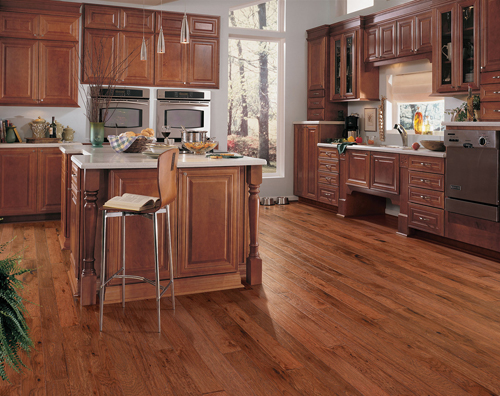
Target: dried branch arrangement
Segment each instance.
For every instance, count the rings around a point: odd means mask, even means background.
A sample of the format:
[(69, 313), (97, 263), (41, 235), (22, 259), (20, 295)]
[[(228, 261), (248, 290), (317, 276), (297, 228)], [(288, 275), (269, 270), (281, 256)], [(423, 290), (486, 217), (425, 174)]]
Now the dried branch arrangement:
[(379, 138), (381, 142), (385, 141), (385, 125), (384, 121), (385, 113), (384, 115), (385, 102), (386, 98), (382, 95), (380, 102), (381, 100), (381, 104), (378, 107), (378, 114), (379, 134)]
[[(140, 52), (140, 47), (136, 48), (129, 54), (120, 61), (116, 54), (110, 53), (106, 50), (107, 39), (102, 38), (99, 40), (95, 40), (83, 47), (83, 53), (80, 59), (81, 69), (81, 83), (79, 86), (79, 90), (85, 109), (85, 115), (90, 122), (100, 122), (99, 109), (104, 107), (104, 112), (102, 120), (106, 120), (108, 115), (110, 102), (117, 84), (121, 79), (123, 74), (129, 66), (131, 62), (137, 58)], [(88, 84), (88, 89), (84, 84)]]

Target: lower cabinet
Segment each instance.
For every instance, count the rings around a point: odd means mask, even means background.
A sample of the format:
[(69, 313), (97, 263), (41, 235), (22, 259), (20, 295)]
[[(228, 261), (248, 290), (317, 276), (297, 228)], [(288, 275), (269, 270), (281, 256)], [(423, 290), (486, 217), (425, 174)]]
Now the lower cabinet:
[(0, 206), (0, 216), (16, 216), (55, 213), (61, 212), (61, 153), (58, 147), (50, 147), (46, 148), (28, 148), (0, 149)]
[(318, 158), (318, 201), (328, 204), (338, 206), (339, 190), (339, 171), (340, 167), (338, 150), (335, 148), (329, 148), (319, 147), (318, 150), (319, 153)]

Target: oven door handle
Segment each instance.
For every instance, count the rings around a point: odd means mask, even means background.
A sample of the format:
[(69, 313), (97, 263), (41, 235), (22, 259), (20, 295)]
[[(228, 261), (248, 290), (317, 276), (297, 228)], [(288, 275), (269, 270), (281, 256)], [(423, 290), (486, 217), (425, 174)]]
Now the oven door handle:
[(158, 101), (163, 105), (170, 105), (189, 106), (194, 106), (192, 105), (199, 107), (203, 106), (204, 107), (209, 107), (210, 105), (211, 104), (203, 103), (194, 103), (190, 102), (184, 103), (173, 102), (171, 103), (164, 101)]
[(149, 105), (149, 101), (135, 101), (117, 100), (112, 100), (108, 103), (113, 104), (111, 103), (116, 104), (114, 103), (118, 104), (120, 103), (125, 104), (132, 104), (145, 105), (145, 106)]

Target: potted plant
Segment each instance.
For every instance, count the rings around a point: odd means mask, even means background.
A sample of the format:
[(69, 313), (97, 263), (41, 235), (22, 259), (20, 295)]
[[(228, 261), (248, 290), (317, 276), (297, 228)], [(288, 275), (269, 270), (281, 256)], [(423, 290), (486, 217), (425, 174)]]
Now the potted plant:
[[(90, 138), (91, 142), (94, 147), (101, 147), (104, 140), (104, 122), (107, 118), (110, 110), (110, 102), (117, 84), (121, 79), (122, 74), (128, 67), (130, 63), (138, 56), (139, 47), (121, 60), (111, 54), (106, 50), (107, 44), (107, 40), (103, 38), (90, 43), (83, 48), (84, 55), (82, 59), (82, 80), (79, 86), (85, 109), (85, 115), (90, 124)], [(88, 88), (85, 87), (83, 81), (88, 82)], [(100, 109), (104, 110), (101, 118)]]
[[(21, 259), (17, 254), (0, 260), (0, 377), (4, 380), (9, 380), (5, 370), (7, 365), (17, 372), (26, 366), (22, 361), (19, 353), (22, 349), (29, 355), (30, 351), (33, 346), (33, 342), (29, 335), (29, 329), (25, 319), (26, 310), (24, 306), (25, 301), (18, 291), (23, 288), (23, 282), (15, 278), (31, 270), (23, 269), (18, 265)], [(0, 253), (2, 253), (9, 242), (0, 246)]]

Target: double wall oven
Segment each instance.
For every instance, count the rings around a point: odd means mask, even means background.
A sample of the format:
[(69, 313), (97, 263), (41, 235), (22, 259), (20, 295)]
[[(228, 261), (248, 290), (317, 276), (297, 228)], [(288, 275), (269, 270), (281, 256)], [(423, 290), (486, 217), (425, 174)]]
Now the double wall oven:
[(207, 137), (210, 137), (210, 113), (211, 91), (184, 91), (169, 89), (158, 89), (157, 94), (156, 117), (156, 133), (158, 138), (161, 137), (161, 126), (169, 126), (171, 131), (169, 138), (174, 138), (180, 142), (182, 127), (190, 131), (207, 131)]
[[(101, 89), (98, 97), (100, 100), (99, 116), (100, 122), (104, 122), (105, 129), (104, 132), (106, 137), (110, 135), (117, 135), (123, 132), (132, 131), (139, 134), (141, 130), (149, 127), (150, 111), (150, 89), (145, 88), (125, 87), (120, 87), (113, 90)], [(109, 109), (105, 120), (105, 105), (109, 100)]]

